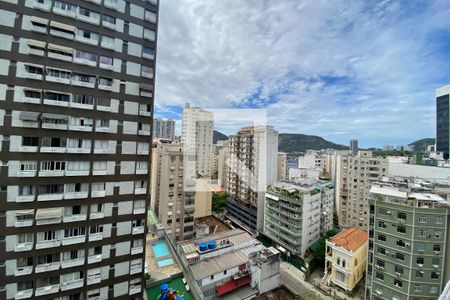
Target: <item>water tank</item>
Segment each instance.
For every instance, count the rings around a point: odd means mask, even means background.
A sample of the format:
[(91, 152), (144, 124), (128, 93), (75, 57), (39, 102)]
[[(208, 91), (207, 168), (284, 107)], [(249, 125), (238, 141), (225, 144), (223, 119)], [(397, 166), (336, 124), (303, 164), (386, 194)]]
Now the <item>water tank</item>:
[(202, 252), (207, 250), (208, 248), (208, 244), (206, 243), (200, 243), (199, 246), (199, 250)]
[(208, 248), (211, 249), (215, 249), (217, 245), (216, 241), (214, 240), (212, 240), (208, 242)]

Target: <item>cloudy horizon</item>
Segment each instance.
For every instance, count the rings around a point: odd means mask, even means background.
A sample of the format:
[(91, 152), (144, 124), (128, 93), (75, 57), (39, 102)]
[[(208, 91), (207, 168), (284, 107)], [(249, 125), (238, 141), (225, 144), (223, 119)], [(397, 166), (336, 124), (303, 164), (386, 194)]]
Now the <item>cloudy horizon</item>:
[[(422, 138), (435, 136), (435, 89), (450, 83), (449, 59), (450, 55), (450, 3), (444, 0), (432, 1), (278, 1), (242, 0), (236, 1), (187, 0), (183, 1), (161, 1), (156, 77), (155, 116), (179, 119), (185, 102), (208, 109), (266, 109), (268, 121), (278, 132), (300, 133), (320, 136), (334, 142), (346, 145), (351, 138), (359, 139), (361, 147), (406, 144)], [(216, 129), (228, 134), (231, 129), (217, 124)]]

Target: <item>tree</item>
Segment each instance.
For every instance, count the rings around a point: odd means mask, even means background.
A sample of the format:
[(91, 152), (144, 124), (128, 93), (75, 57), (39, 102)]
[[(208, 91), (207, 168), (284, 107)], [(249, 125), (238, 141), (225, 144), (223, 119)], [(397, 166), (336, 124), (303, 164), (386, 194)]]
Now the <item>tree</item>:
[(227, 193), (223, 192), (224, 193), (214, 193), (212, 196), (212, 211), (218, 213), (220, 213), (225, 209), (226, 205)]
[(333, 221), (334, 227), (338, 227), (339, 225), (339, 220), (338, 215), (336, 210), (334, 210), (333, 213)]
[(325, 260), (326, 242), (326, 240), (333, 236), (337, 234), (340, 230), (336, 228), (330, 229), (332, 230), (327, 231), (325, 235), (321, 237), (319, 241), (319, 245), (316, 250), (314, 254), (315, 254), (315, 257), (319, 263), (323, 264)]

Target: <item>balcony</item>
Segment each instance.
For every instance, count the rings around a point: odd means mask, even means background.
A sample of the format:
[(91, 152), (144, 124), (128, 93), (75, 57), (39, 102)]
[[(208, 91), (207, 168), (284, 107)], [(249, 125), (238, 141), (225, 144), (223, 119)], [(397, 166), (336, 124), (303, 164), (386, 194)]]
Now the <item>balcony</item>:
[(77, 17), (76, 16), (76, 14), (74, 10), (65, 10), (58, 8), (55, 6), (53, 7), (53, 11), (56, 15), (57, 14), (73, 18)]
[(101, 43), (101, 47), (109, 49), (114, 49), (115, 47), (115, 45), (114, 44), (102, 41)]
[(150, 136), (150, 130), (138, 130), (138, 133), (139, 135)]
[(72, 102), (70, 106), (73, 108), (77, 108), (93, 110), (93, 106), (94, 107), (92, 104), (86, 104), (74, 102)]
[(80, 279), (74, 280), (66, 282), (62, 282), (61, 285), (61, 291), (65, 291), (67, 290), (79, 288), (83, 287), (84, 283), (84, 279), (82, 278)]
[(80, 266), (84, 264), (85, 260), (85, 259), (83, 256), (82, 258), (70, 259), (71, 260), (62, 261), (61, 266), (63, 268), (67, 268), (76, 266)]
[(137, 246), (139, 247), (135, 247), (131, 248), (131, 255), (133, 255), (138, 254), (143, 252), (143, 246)]
[[(87, 217), (87, 215), (85, 214), (76, 214), (78, 215), (64, 216), (63, 218), (63, 222), (70, 222), (85, 221)], [(87, 195), (87, 192), (86, 193)]]
[(80, 86), (90, 88), (95, 88), (95, 80), (94, 82), (84, 81), (83, 81), (73, 78), (72, 81), (72, 85)]
[(97, 233), (89, 234), (89, 241), (98, 241), (103, 239), (103, 233), (101, 232)]
[(65, 30), (60, 30), (57, 28), (50, 27), (50, 35), (59, 37), (71, 40), (73, 40), (75, 35), (74, 32), (70, 32)]
[(74, 125), (70, 125), (69, 128), (69, 130), (77, 131), (92, 132), (93, 128), (92, 126), (88, 126)]
[(16, 245), (15, 248), (15, 252), (30, 251), (33, 247), (33, 243), (31, 242), (27, 242), (29, 243), (21, 243)]
[(23, 98), (23, 102), (26, 103), (40, 104), (41, 100), (40, 98), (30, 97), (28, 97), (24, 96)]
[(101, 127), (97, 126), (95, 130), (97, 132), (109, 132), (110, 130), (110, 128), (108, 127)]
[(137, 154), (142, 155), (147, 155), (149, 154), (149, 150), (145, 149), (138, 149), (137, 152)]
[(36, 266), (35, 271), (35, 273), (39, 273), (52, 271), (59, 270), (60, 266), (60, 262), (54, 262), (50, 263), (42, 264)]
[(97, 110), (100, 111), (110, 112), (111, 111), (111, 107), (110, 106), (98, 105), (97, 106)]
[(23, 267), (18, 267), (15, 271), (15, 276), (19, 276), (28, 275), (32, 273), (33, 267), (34, 266), (25, 266)]
[(40, 201), (49, 201), (62, 200), (64, 195), (63, 193), (54, 193), (52, 194), (43, 194), (39, 195), (37, 200)]
[(137, 294), (135, 293), (140, 293), (141, 291), (142, 286), (140, 285), (130, 285), (129, 292), (130, 295)]
[(141, 273), (142, 271), (142, 264), (138, 264), (140, 265), (131, 265), (130, 270), (130, 274), (134, 274)]
[(88, 38), (82, 37), (84, 36), (77, 35), (76, 38), (77, 41), (81, 41), (80, 42), (89, 44), (97, 46), (98, 44), (98, 40)]
[(37, 32), (45, 34), (47, 33), (47, 29), (46, 25), (42, 24), (39, 24), (42, 26), (36, 25), (32, 23), (31, 26), (31, 31)]
[(92, 198), (105, 197), (106, 195), (106, 191), (104, 190), (102, 191), (91, 191), (91, 196)]
[(67, 124), (60, 124), (46, 123), (42, 123), (41, 127), (47, 129), (65, 130), (67, 130)]
[[(69, 105), (69, 101), (56, 100), (52, 99), (44, 98), (43, 104), (64, 107), (68, 107)], [(51, 77), (52, 80), (48, 80), (50, 76), (46, 76), (47, 81), (57, 82), (59, 83), (70, 84), (70, 79), (59, 80), (60, 78), (58, 77)], [(57, 81), (55, 78), (59, 79)], [(67, 120), (67, 117), (64, 119)]]
[(78, 153), (89, 154), (91, 153), (91, 149), (89, 148), (67, 148), (67, 153)]
[(139, 113), (139, 115), (144, 116), (149, 116), (150, 117), (151, 116), (151, 112), (143, 110), (140, 110)]
[(15, 294), (15, 298), (16, 300), (25, 299), (31, 298), (33, 294), (33, 289), (26, 289), (28, 290), (23, 290), (19, 291)]
[(39, 177), (59, 177), (64, 176), (64, 170), (46, 170), (44, 171), (40, 171), (39, 173)]
[(137, 169), (136, 172), (136, 174), (147, 174), (148, 173), (148, 169)]
[(110, 64), (101, 63), (100, 61), (99, 67), (103, 69), (112, 70), (114, 69), (114, 66)]
[(141, 227), (133, 227), (132, 232), (132, 234), (143, 234), (144, 232), (144, 226), (139, 226)]
[(94, 154), (107, 154), (109, 153), (109, 149), (107, 148), (94, 148)]
[[(46, 75), (45, 80), (49, 82), (53, 82), (65, 84), (70, 84), (70, 78), (59, 77), (55, 76)], [(66, 105), (60, 105), (62, 106), (68, 106), (68, 102), (66, 102)], [(64, 102), (62, 101), (54, 101), (57, 102)], [(55, 105), (59, 105), (60, 104), (53, 104)], [(45, 104), (45, 99), (44, 102)], [(50, 105), (52, 105), (51, 103)]]
[(104, 213), (102, 212), (95, 212), (90, 214), (90, 218), (91, 220), (94, 219), (99, 219), (104, 218)]
[(56, 284), (47, 286), (44, 287), (36, 288), (35, 296), (39, 296), (56, 293), (59, 291), (60, 287), (60, 285), (59, 284)]
[(32, 226), (34, 221), (33, 219), (28, 219), (30, 220), (16, 220), (15, 225), (15, 227), (27, 227)]
[(80, 236), (67, 237), (63, 238), (62, 243), (62, 245), (70, 245), (74, 244), (83, 243), (86, 241), (86, 236), (84, 235)]
[(95, 263), (102, 261), (102, 255), (100, 254), (96, 255), (92, 255), (88, 257), (88, 264)]
[(61, 223), (61, 218), (59, 217), (50, 217), (52, 218), (48, 218), (36, 220), (36, 225), (41, 225), (56, 224)]
[(100, 19), (99, 18), (89, 17), (91, 16), (86, 16), (81, 14), (77, 14), (77, 19), (85, 22), (97, 25), (100, 23)]
[(44, 249), (48, 248), (59, 247), (61, 244), (61, 240), (44, 240), (42, 241), (37, 241), (36, 244), (36, 249)]
[(107, 175), (107, 170), (93, 170), (92, 175), (96, 176), (103, 175)]
[(88, 170), (67, 170), (65, 174), (67, 176), (88, 176), (90, 171)]
[(99, 82), (98, 89), (100, 89), (110, 91), (114, 90), (113, 89), (112, 84), (111, 85), (101, 84)]
[(108, 29), (116, 30), (116, 24), (110, 23), (111, 22), (102, 21), (102, 22), (103, 27), (110, 28)]
[(134, 208), (133, 213), (134, 214), (141, 214), (145, 213), (145, 208)]
[(146, 194), (147, 190), (145, 187), (143, 188), (136, 188), (135, 190), (135, 194), (137, 195)]
[(66, 151), (66, 147), (41, 147), (40, 152), (43, 153), (65, 153)]
[(29, 48), (28, 53), (29, 54), (40, 56), (44, 56), (45, 54), (44, 50), (32, 48)]
[(84, 191), (80, 192), (75, 192), (65, 193), (64, 195), (64, 199), (68, 200), (71, 199), (84, 199), (88, 197), (88, 191)]
[(19, 152), (38, 152), (38, 146), (19, 146)]
[(89, 285), (99, 283), (101, 282), (101, 274), (98, 274), (94, 275), (89, 276), (89, 274), (87, 280), (87, 285)]
[(112, 9), (117, 9), (117, 1), (107, 0), (104, 1), (104, 6)]
[(33, 6), (34, 8), (46, 11), (50, 11), (51, 5), (51, 1), (42, 1), (45, 3), (40, 3), (36, 0), (35, 0)]

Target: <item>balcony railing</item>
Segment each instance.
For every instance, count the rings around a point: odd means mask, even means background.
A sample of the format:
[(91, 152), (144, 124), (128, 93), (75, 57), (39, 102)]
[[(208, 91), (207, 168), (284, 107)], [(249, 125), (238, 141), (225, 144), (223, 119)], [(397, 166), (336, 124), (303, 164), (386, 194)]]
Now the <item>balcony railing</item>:
[(62, 200), (64, 195), (63, 193), (53, 193), (51, 194), (43, 194), (39, 195), (37, 200), (40, 201), (47, 201)]
[(133, 227), (132, 232), (132, 234), (140, 234), (144, 233), (144, 226), (139, 226), (141, 227)]
[(75, 192), (65, 193), (64, 195), (64, 199), (83, 199), (88, 197), (88, 191), (85, 191), (81, 192)]
[(102, 255), (100, 254), (96, 254), (98, 255), (92, 255), (88, 257), (88, 264), (95, 263), (102, 261)]
[(33, 242), (29, 242), (27, 243), (21, 243), (16, 245), (15, 248), (15, 252), (28, 251), (30, 251), (33, 247)]
[(84, 279), (82, 278), (80, 279), (74, 280), (66, 282), (62, 282), (61, 285), (61, 291), (63, 291), (77, 288), (81, 288), (84, 284)]
[(63, 222), (70, 222), (85, 221), (87, 217), (87, 215), (85, 214), (75, 214), (77, 215), (64, 216), (63, 218)]
[(15, 298), (16, 300), (25, 299), (31, 298), (33, 294), (33, 289), (29, 289), (25, 290), (21, 290), (19, 291), (15, 294)]
[(59, 292), (60, 286), (59, 284), (53, 284), (55, 285), (44, 286), (46, 287), (41, 287), (37, 288), (35, 294), (36, 296), (40, 296)]
[(31, 274), (33, 269), (33, 266), (26, 266), (22, 267), (18, 267), (15, 271), (15, 276), (21, 276)]
[(35, 273), (40, 273), (45, 272), (58, 270), (60, 267), (60, 262), (54, 262), (50, 263), (42, 264), (37, 265), (35, 269)]
[(143, 251), (143, 246), (137, 246), (139, 247), (135, 247), (131, 248), (131, 253), (132, 255), (142, 253)]
[(49, 248), (57, 247), (61, 245), (61, 240), (44, 240), (42, 241), (37, 241), (36, 244), (36, 249), (40, 249)]
[(85, 261), (85, 258), (84, 257), (73, 259), (62, 261), (61, 266), (63, 268), (67, 268), (77, 266), (83, 265)]
[(84, 243), (86, 240), (86, 236), (84, 235), (80, 236), (67, 237), (63, 238), (62, 243), (64, 245), (68, 245), (80, 243)]
[(97, 233), (93, 233), (89, 234), (89, 241), (95, 241), (102, 240), (103, 238), (103, 233), (101, 232)]

